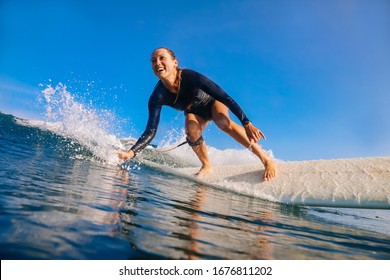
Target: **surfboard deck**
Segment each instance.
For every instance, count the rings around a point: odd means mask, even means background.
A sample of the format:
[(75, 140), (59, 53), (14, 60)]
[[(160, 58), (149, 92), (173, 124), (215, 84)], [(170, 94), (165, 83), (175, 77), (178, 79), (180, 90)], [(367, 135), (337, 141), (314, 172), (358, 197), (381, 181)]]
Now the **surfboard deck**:
[(200, 178), (194, 176), (199, 168), (173, 168), (144, 159), (142, 163), (163, 172), (188, 179), (196, 183), (234, 192), (241, 194), (277, 202), (298, 205), (315, 206), (390, 209), (390, 156), (380, 158), (365, 158), (284, 162), (277, 162), (278, 170), (278, 176), (269, 182), (262, 179), (264, 170), (262, 165), (248, 165), (214, 166), (214, 174)]

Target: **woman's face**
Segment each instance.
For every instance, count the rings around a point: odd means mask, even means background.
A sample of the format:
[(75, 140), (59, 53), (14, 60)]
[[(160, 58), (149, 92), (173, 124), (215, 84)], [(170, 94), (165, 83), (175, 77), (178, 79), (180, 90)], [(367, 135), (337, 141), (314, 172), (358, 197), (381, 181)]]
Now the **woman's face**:
[(162, 49), (158, 49), (153, 52), (151, 57), (152, 69), (155, 75), (159, 78), (167, 78), (171, 76), (176, 78), (176, 70), (178, 65), (178, 61), (177, 60), (172, 58), (169, 52), (165, 49), (161, 48)]

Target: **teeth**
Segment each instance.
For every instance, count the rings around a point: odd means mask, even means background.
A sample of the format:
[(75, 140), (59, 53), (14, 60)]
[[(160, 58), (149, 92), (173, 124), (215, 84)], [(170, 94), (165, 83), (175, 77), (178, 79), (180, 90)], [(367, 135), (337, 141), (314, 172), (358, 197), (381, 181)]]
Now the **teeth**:
[(157, 71), (160, 72), (164, 70), (164, 68), (158, 68)]

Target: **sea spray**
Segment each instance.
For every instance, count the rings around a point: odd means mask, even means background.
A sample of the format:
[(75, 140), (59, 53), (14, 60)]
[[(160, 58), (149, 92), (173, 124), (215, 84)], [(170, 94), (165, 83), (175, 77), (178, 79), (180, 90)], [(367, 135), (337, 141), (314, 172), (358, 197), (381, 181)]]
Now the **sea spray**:
[(42, 91), (45, 104), (45, 114), (49, 128), (54, 129), (56, 133), (75, 140), (90, 150), (98, 158), (108, 163), (113, 164), (119, 163), (117, 157), (115, 150), (122, 148), (122, 144), (116, 136), (109, 132), (117, 121), (115, 115), (108, 110), (98, 110), (87, 106), (81, 103), (76, 101), (75, 96), (68, 91), (66, 85), (59, 83), (54, 87), (49, 85)]
[[(186, 141), (186, 137), (185, 130), (178, 131), (174, 129), (164, 133), (166, 134), (162, 141), (158, 144), (154, 157), (164, 158), (158, 162), (163, 162), (174, 167), (187, 167), (200, 166), (200, 161), (189, 145), (185, 145), (175, 148), (177, 146)], [(243, 147), (234, 149), (226, 149), (222, 150), (211, 146), (207, 146), (209, 157), (214, 167), (215, 166), (234, 165), (257, 164), (261, 164), (258, 158), (251, 152)], [(271, 149), (265, 152), (267, 152), (273, 159), (275, 159)], [(204, 138), (207, 144), (207, 137)], [(164, 152), (164, 150), (169, 150), (168, 152)], [(227, 134), (225, 137), (229, 137)]]

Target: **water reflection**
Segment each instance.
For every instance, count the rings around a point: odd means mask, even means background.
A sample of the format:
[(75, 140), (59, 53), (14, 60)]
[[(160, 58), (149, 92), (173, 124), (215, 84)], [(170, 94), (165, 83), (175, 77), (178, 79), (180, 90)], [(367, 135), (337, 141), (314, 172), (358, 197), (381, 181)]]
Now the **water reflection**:
[(207, 187), (192, 184), (185, 180), (144, 168), (129, 171), (95, 162), (53, 156), (49, 162), (46, 153), (37, 147), (34, 153), (27, 152), (22, 160), (19, 153), (13, 153), (12, 165), (6, 165), (3, 160), (1, 177), (1, 233), (2, 259), (204, 259), (366, 259), (390, 258), (390, 244), (388, 235), (370, 233), (317, 220), (304, 208), (268, 202)]
[[(189, 183), (170, 176), (163, 175), (147, 179), (139, 176), (135, 171), (127, 205), (121, 211), (121, 221), (123, 232), (137, 250), (175, 259), (358, 259), (369, 259), (375, 257), (371, 253), (379, 250), (375, 244), (382, 244), (383, 248), (380, 253), (384, 258), (389, 257), (390, 244), (379, 236), (372, 235), (352, 229), (335, 225), (322, 223), (313, 219), (307, 212), (306, 208), (277, 204), (197, 185), (189, 185)], [(365, 247), (368, 251), (355, 250), (360, 246)]]

